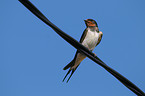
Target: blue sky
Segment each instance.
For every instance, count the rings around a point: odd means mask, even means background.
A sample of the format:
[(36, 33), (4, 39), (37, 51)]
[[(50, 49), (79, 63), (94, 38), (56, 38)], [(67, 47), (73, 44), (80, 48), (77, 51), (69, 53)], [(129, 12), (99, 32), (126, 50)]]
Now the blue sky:
[[(64, 66), (70, 62), (73, 58), (77, 49), (74, 48), (60, 37), (49, 27), (37, 18), (20, 3), (16, 0), (3, 0), (0, 4), (0, 10), (1, 14), (0, 23), (0, 75), (0, 96), (69, 96), (111, 96), (137, 96), (118, 81), (118, 80), (101, 67), (89, 59), (87, 58), (83, 61), (74, 74), (68, 83), (62, 82), (63, 78), (67, 72), (62, 70)], [(51, 21), (55, 24), (61, 29), (68, 34), (74, 38), (79, 41), (81, 35), (86, 27), (83, 20), (90, 18), (94, 19), (98, 22), (99, 28), (103, 33), (103, 38), (100, 44), (95, 49), (93, 52), (99, 57), (108, 65), (112, 68), (116, 70), (135, 84), (141, 89), (145, 92), (145, 59), (145, 13), (145, 1), (143, 0), (138, 1), (134, 0), (75, 0), (31, 0), (36, 7)]]

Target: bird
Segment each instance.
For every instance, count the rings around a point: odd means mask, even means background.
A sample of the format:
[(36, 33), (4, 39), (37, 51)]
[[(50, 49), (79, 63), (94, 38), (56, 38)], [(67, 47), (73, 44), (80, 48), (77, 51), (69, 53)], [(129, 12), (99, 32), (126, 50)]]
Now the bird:
[[(85, 29), (83, 33), (79, 42), (84, 46), (90, 50), (91, 51), (93, 51), (95, 47), (99, 44), (101, 40), (103, 35), (102, 31), (99, 31), (98, 25), (96, 21), (92, 19), (86, 19), (85, 21), (84, 19), (87, 28)], [(69, 69), (63, 80), (63, 83), (65, 79), (70, 72), (71, 72), (71, 73), (67, 81), (68, 82), (75, 71), (80, 64), (86, 57), (83, 53), (80, 53), (77, 49), (77, 51), (72, 61), (62, 69), (65, 70)]]

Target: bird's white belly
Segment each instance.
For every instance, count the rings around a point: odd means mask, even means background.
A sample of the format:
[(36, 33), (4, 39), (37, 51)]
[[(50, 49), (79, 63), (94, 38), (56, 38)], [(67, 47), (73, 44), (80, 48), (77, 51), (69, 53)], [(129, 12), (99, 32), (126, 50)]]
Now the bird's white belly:
[(95, 32), (93, 32), (89, 30), (86, 35), (86, 37), (82, 43), (82, 45), (83, 45), (89, 49), (89, 50), (93, 50), (95, 48), (98, 41), (99, 35), (99, 33)]

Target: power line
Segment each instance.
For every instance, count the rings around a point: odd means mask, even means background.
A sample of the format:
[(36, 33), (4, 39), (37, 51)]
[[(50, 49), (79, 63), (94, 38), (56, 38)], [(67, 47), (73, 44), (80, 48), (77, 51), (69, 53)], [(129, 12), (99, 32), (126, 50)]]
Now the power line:
[(126, 78), (116, 71), (108, 66), (100, 59), (91, 52), (85, 47), (76, 40), (74, 39), (70, 36), (64, 32), (48, 20), (34, 5), (28, 0), (18, 0), (27, 8), (35, 15), (45, 23), (49, 26), (58, 34), (65, 40), (73, 46), (79, 51), (86, 55), (88, 57), (95, 62), (105, 69), (115, 77), (123, 84), (129, 89), (137, 95), (140, 96), (145, 96), (145, 93), (134, 84)]

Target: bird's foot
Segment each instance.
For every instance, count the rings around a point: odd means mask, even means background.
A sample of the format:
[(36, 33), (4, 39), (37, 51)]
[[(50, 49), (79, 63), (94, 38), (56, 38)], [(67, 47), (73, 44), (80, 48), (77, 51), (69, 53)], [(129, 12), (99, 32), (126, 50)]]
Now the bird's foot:
[(95, 52), (94, 54), (93, 52), (94, 56), (96, 56)]

